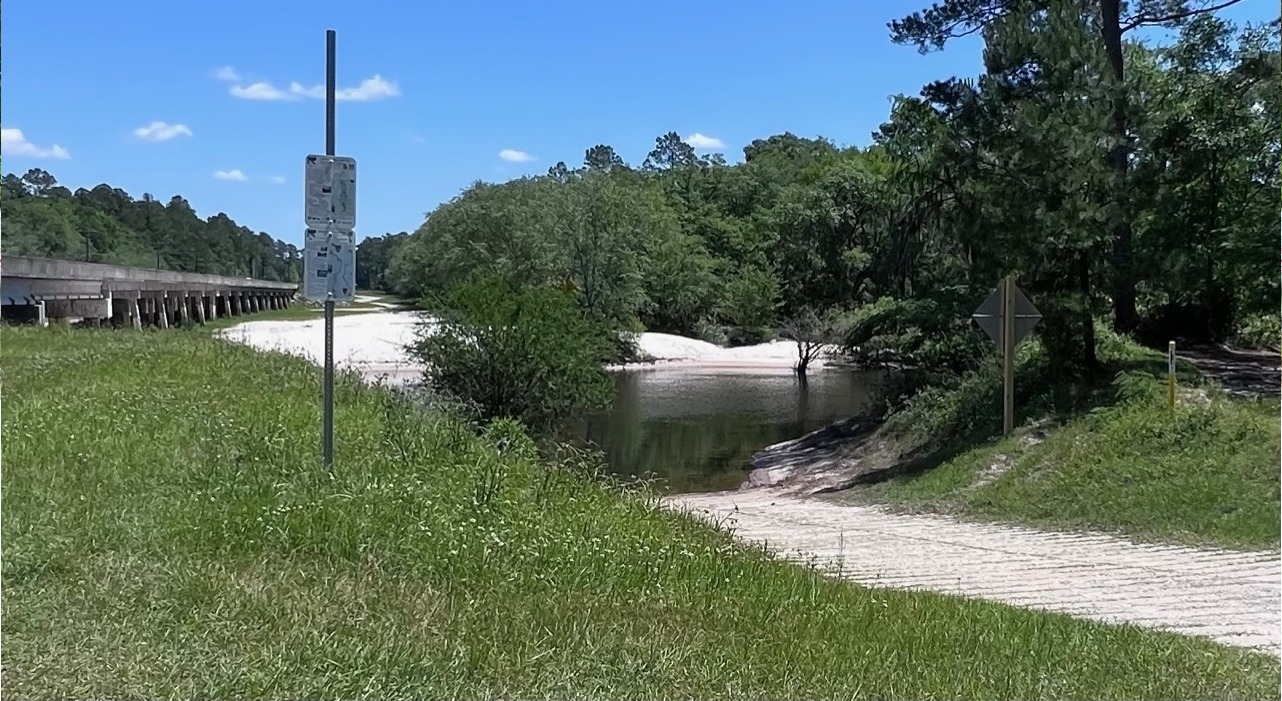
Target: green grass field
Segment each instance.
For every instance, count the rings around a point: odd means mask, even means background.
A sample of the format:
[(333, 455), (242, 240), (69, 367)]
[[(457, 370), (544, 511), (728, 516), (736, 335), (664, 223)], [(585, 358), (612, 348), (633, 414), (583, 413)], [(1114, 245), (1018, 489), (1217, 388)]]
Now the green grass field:
[[(926, 471), (901, 475), (829, 497), (840, 502), (878, 503), (1062, 530), (1113, 531), (1139, 540), (1250, 549), (1278, 549), (1280, 538), (1279, 401), (1230, 399), (1197, 376), (1193, 366), (1180, 362), (1180, 400), (1173, 412), (1166, 408), (1165, 359), (1151, 351), (1113, 341), (1105, 343), (1105, 359), (1120, 376), (1082, 400), (1070, 414), (1057, 416), (1035, 438), (1028, 429), (999, 441), (983, 441)], [(970, 415), (976, 397), (988, 407), (996, 406), (997, 387), (974, 387), (983, 378), (972, 378), (971, 382), (911, 408), (896, 420), (919, 431), (939, 430), (938, 426), (955, 422), (949, 412)], [(1024, 382), (1032, 387), (1025, 416), (1037, 416), (1039, 379), (1031, 377)]]
[(480, 438), (454, 421), (413, 411), (386, 394), (345, 377), (337, 390), (337, 464), (331, 479), (318, 466), (318, 372), (304, 362), (221, 343), (205, 334), (5, 328), (0, 333), (3, 362), (3, 692), (21, 698), (185, 697), (190, 698), (672, 698), (1137, 699), (1276, 698), (1279, 660), (1188, 638), (934, 595), (863, 589), (776, 560), (690, 518), (664, 513), (648, 495), (626, 494), (582, 476), (586, 462), (575, 457), (554, 468), (538, 465), (521, 433), (499, 426)]

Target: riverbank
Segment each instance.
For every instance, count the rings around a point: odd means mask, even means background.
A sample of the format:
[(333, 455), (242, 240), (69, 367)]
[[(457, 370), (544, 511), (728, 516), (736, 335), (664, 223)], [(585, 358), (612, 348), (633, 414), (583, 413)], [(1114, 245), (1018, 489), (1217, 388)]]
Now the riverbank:
[(623, 493), (576, 476), (582, 465), (540, 466), (519, 434), (500, 426), (479, 438), (460, 425), (402, 404), (392, 393), (345, 377), (338, 386), (336, 472), (326, 477), (315, 459), (319, 417), (317, 372), (299, 359), (263, 354), (201, 334), (5, 329), (4, 487), (5, 693), (25, 697), (442, 697), (923, 698), (934, 697), (1095, 699), (1272, 698), (1279, 671), (1277, 659), (1200, 640), (929, 594), (859, 587), (778, 561), (697, 520), (669, 513), (644, 494)]
[[(422, 322), (431, 318), (419, 312), (371, 308), (358, 314), (345, 314), (335, 318), (334, 352), (336, 365), (359, 373), (368, 380), (402, 384), (414, 382), (422, 374), (422, 367), (412, 359), (406, 349), (414, 340)], [(789, 341), (776, 341), (744, 347), (725, 348), (703, 341), (663, 333), (642, 333), (635, 336), (639, 359), (631, 363), (607, 366), (606, 370), (686, 369), (738, 371), (758, 369), (789, 370), (797, 360), (796, 344)], [(219, 337), (256, 348), (303, 357), (317, 364), (323, 361), (323, 319), (303, 317), (287, 319), (247, 321), (216, 332)], [(811, 362), (812, 372), (826, 368), (829, 362), (822, 357)]]
[[(1103, 531), (1146, 541), (1276, 551), (1280, 536), (1278, 398), (1237, 398), (1220, 390), (1190, 362), (1180, 362), (1181, 390), (1175, 411), (1166, 409), (1164, 357), (1129, 343), (1116, 342), (1102, 352), (1111, 380), (1089, 390), (1074, 411), (1052, 414), (1042, 394), (1049, 391), (1035, 362), (1021, 371), (1023, 413), (1018, 430), (1008, 438), (996, 440), (1000, 382), (993, 374), (968, 377), (959, 386), (923, 394), (883, 424), (854, 419), (760, 451), (753, 457), (752, 486), (785, 488), (797, 495), (823, 494), (825, 501), (848, 504), (876, 504), (913, 512), (929, 512), (1064, 531)], [(1267, 363), (1276, 373), (1276, 357)]]

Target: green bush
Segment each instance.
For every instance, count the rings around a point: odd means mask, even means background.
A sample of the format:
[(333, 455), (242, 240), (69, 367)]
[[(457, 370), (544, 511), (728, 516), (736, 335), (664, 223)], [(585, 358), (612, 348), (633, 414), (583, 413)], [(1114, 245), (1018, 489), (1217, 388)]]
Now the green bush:
[(696, 338), (700, 340), (720, 346), (726, 346), (728, 342), (727, 328), (717, 324), (709, 319), (705, 318), (699, 320), (696, 324), (693, 330)]
[(549, 431), (580, 412), (605, 408), (612, 399), (613, 385), (601, 366), (614, 360), (625, 343), (604, 324), (585, 318), (574, 299), (561, 290), (550, 288), (516, 290), (497, 278), (474, 278), (452, 288), (435, 303), (440, 321), (425, 324), (411, 352), (426, 366), (426, 384), (432, 389), (465, 403), (483, 424), (500, 418), (518, 421), (536, 432)]
[(734, 347), (756, 345), (773, 340), (776, 336), (776, 330), (769, 326), (755, 327), (743, 327), (731, 326), (726, 331), (727, 346)]
[(891, 363), (929, 369), (954, 376), (975, 368), (980, 357), (991, 341), (971, 323), (967, 303), (973, 304), (971, 298), (959, 290), (941, 292), (944, 301), (929, 299), (899, 299), (884, 297), (853, 312), (844, 321), (844, 349), (851, 358), (867, 366), (877, 366)]
[(1239, 325), (1234, 335), (1233, 340), (1236, 345), (1258, 348), (1277, 348), (1282, 340), (1282, 316), (1276, 314), (1268, 315), (1253, 315), (1245, 318)]

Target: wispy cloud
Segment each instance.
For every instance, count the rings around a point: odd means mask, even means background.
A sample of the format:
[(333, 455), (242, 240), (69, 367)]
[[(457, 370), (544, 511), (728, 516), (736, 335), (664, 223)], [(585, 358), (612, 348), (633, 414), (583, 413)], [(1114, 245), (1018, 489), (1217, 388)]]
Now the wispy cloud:
[[(228, 90), (231, 95), (240, 99), (268, 101), (285, 101), (301, 99), (325, 99), (325, 85), (306, 86), (296, 81), (290, 83), (288, 88), (281, 88), (266, 81), (258, 81), (253, 83), (232, 85)], [(336, 101), (376, 101), (400, 95), (399, 86), (393, 81), (388, 81), (377, 74), (353, 87), (337, 88), (335, 94)]]
[(499, 158), (509, 162), (518, 163), (524, 163), (536, 160), (536, 157), (526, 152), (514, 149), (503, 149), (498, 154)]
[(227, 82), (236, 82), (242, 80), (239, 74), (232, 66), (224, 66), (217, 69), (213, 72), (213, 77), (217, 80)]
[(184, 124), (170, 124), (163, 121), (153, 121), (149, 125), (135, 129), (133, 133), (136, 138), (146, 141), (157, 142), (166, 141), (181, 136), (192, 136), (192, 131)]
[(286, 178), (284, 176), (275, 175), (271, 176), (267, 176), (266, 179), (274, 184), (283, 184), (286, 182)]
[(721, 139), (705, 135), (701, 133), (696, 132), (683, 139), (685, 143), (696, 149), (718, 149), (724, 147), (724, 143)]
[(228, 170), (217, 170), (213, 173), (213, 177), (220, 180), (229, 181), (244, 181), (248, 179), (245, 173), (239, 169), (232, 169)]
[(70, 159), (70, 154), (66, 149), (56, 144), (48, 147), (41, 147), (27, 140), (21, 129), (13, 128), (2, 128), (0, 132), (0, 155), (9, 156), (22, 156), (34, 158)]
[[(336, 100), (354, 101), (374, 101), (396, 96), (400, 94), (399, 88), (395, 82), (387, 81), (377, 74), (372, 77), (364, 80), (357, 87), (341, 88), (337, 89), (335, 94)], [(289, 89), (292, 94), (315, 99), (323, 99), (325, 95), (325, 85), (306, 87), (297, 82), (292, 82)]]
[(233, 96), (241, 99), (270, 101), (277, 100), (293, 100), (294, 96), (266, 82), (257, 82), (247, 85), (234, 85), (229, 88), (229, 93)]

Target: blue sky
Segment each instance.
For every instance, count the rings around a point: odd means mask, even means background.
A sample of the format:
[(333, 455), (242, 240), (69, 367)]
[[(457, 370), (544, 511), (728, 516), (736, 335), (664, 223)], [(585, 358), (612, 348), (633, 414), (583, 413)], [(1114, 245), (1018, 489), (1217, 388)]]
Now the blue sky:
[[(324, 101), (313, 96), (324, 81), (324, 31), (337, 29), (339, 91), (337, 153), (358, 159), (358, 236), (416, 229), (428, 212), (476, 179), (499, 180), (544, 171), (560, 159), (576, 165), (591, 144), (610, 143), (629, 163), (640, 163), (661, 132), (699, 135), (734, 162), (749, 141), (785, 131), (862, 146), (887, 115), (890, 95), (915, 92), (929, 80), (978, 72), (980, 42), (968, 38), (928, 57), (889, 41), (886, 22), (927, 5), (929, 0), (767, 2), (763, 0), (608, 2), (434, 2), (247, 0), (179, 4), (140, 0), (111, 3), (72, 1), (11, 3), (5, 10), (5, 171), (43, 167), (72, 189), (107, 182), (140, 197), (145, 191), (162, 200), (181, 193), (203, 217), (223, 211), (244, 225), (301, 244), (303, 157), (324, 150)], [(1247, 0), (1230, 17), (1257, 19), (1277, 5)]]

